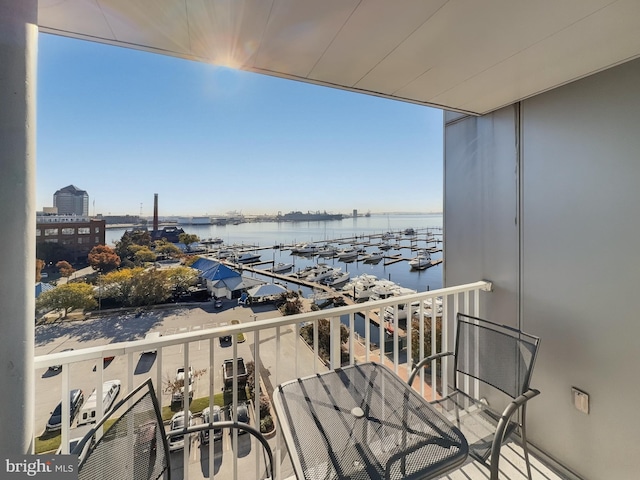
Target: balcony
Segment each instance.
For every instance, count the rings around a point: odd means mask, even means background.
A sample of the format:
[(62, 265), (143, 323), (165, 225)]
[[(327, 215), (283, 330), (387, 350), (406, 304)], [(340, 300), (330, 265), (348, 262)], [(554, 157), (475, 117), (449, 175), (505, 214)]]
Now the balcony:
[[(153, 380), (165, 416), (170, 416), (171, 392), (165, 389), (179, 367), (190, 366), (194, 371), (192, 408), (197, 419), (202, 408), (223, 401), (222, 412), (235, 411), (245, 389), (239, 388), (237, 371), (230, 380), (231, 388), (226, 389), (221, 366), (225, 360), (241, 358), (255, 362), (253, 396), (249, 398), (251, 425), (260, 425), (260, 393), (271, 394), (275, 386), (285, 381), (353, 363), (367, 361), (382, 361), (402, 377), (406, 379), (411, 358), (439, 352), (452, 340), (450, 329), (454, 313), (459, 311), (477, 315), (484, 293), (491, 290), (490, 282), (480, 281), (475, 283), (315, 312), (283, 317), (275, 310), (254, 311), (249, 308), (238, 307), (211, 314), (198, 307), (175, 308), (170, 311), (150, 311), (138, 317), (132, 314), (90, 325), (82, 325), (76, 330), (59, 329), (61, 325), (50, 325), (36, 334), (36, 354), (64, 348), (78, 341), (87, 346), (62, 353), (37, 355), (34, 362), (36, 383), (36, 412), (34, 438), (41, 435), (50, 411), (70, 389), (81, 388), (87, 396), (94, 388), (101, 399), (104, 381), (119, 379), (123, 395), (149, 377)], [(172, 478), (264, 478), (264, 461), (259, 443), (244, 436), (223, 432), (222, 438), (203, 446), (194, 434), (184, 442), (192, 446), (171, 454)], [(527, 478), (520, 447), (514, 443), (503, 448), (501, 467), (504, 478), (514, 479)], [(275, 420), (276, 429), (269, 439), (276, 461), (277, 478), (292, 478), (293, 472)], [(68, 452), (70, 440), (82, 436), (87, 429), (70, 422), (69, 403), (63, 402), (61, 438), (61, 452)], [(463, 470), (445, 478), (488, 478), (488, 470), (471, 462)], [(321, 347), (318, 341), (321, 318), (329, 321), (329, 349), (326, 362), (320, 359)], [(429, 375), (424, 373), (414, 386), (425, 398), (435, 399), (437, 394)], [(554, 479), (559, 478), (547, 466), (533, 458), (534, 478)], [(150, 329), (163, 334), (155, 339), (107, 343), (113, 339), (144, 337)], [(299, 334), (304, 326), (314, 331), (312, 344), (308, 346)], [(407, 328), (406, 318), (425, 318), (414, 328)], [(348, 334), (346, 342), (341, 342), (341, 325), (345, 325)], [(436, 324), (442, 324), (441, 338), (428, 332), (436, 330)], [(98, 401), (96, 418), (102, 418), (104, 408)], [(60, 370), (50, 371), (52, 366), (61, 366)], [(388, 323), (383, 320), (386, 310)]]

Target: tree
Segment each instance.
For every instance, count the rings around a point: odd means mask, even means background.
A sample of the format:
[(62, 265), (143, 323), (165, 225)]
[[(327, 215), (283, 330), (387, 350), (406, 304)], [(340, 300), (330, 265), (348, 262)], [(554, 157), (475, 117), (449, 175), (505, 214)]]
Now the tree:
[(171, 296), (171, 287), (168, 281), (166, 272), (161, 270), (145, 270), (140, 273), (133, 276), (131, 280), (132, 284), (131, 292), (128, 301), (129, 305), (136, 306), (151, 305), (166, 302)]
[(97, 303), (94, 297), (94, 290), (92, 285), (84, 283), (79, 282), (75, 283), (67, 283), (59, 286), (50, 291), (44, 292), (39, 296), (36, 302), (38, 310), (63, 310), (63, 318), (65, 318), (69, 312), (75, 309), (81, 309), (85, 310), (95, 308)]
[(36, 282), (39, 282), (41, 279), (41, 272), (45, 265), (44, 261), (38, 258), (36, 260)]
[[(171, 395), (173, 402), (173, 394), (180, 392), (183, 393), (182, 397), (184, 401), (184, 374), (181, 379), (177, 377), (173, 378), (166, 374), (163, 381), (164, 385), (164, 392)], [(190, 383), (194, 382), (200, 377), (206, 373), (207, 369), (202, 369), (200, 370), (192, 371), (189, 375), (191, 379)]]
[(69, 262), (62, 260), (58, 262), (57, 261), (56, 266), (59, 270), (61, 276), (64, 277), (68, 278), (69, 277), (76, 271)]
[(102, 298), (112, 298), (120, 305), (130, 305), (130, 299), (134, 284), (133, 277), (142, 273), (144, 269), (140, 267), (130, 269), (123, 269), (110, 272), (102, 276), (101, 284), (102, 286), (102, 290), (101, 294)]
[(120, 258), (111, 247), (104, 245), (96, 245), (90, 252), (88, 256), (88, 261), (93, 269), (102, 273), (106, 273), (116, 269), (120, 266), (121, 260)]
[(139, 246), (136, 251), (134, 255), (134, 261), (136, 265), (141, 265), (145, 263), (151, 262), (155, 262), (156, 258), (156, 254), (146, 247)]
[(190, 251), (190, 245), (192, 244), (200, 241), (199, 237), (195, 234), (181, 233), (178, 238), (179, 238), (179, 242), (184, 243), (187, 249), (187, 251)]
[[(420, 321), (415, 315), (411, 322), (411, 326), (412, 330), (411, 334), (412, 338), (412, 356), (415, 363), (419, 362), (421, 360), (420, 355)], [(424, 357), (430, 356), (432, 353), (431, 349), (432, 341), (432, 323), (430, 318), (423, 318), (424, 341), (423, 343)], [(442, 344), (442, 318), (437, 316), (435, 325), (436, 327), (436, 345), (439, 346)]]
[[(325, 319), (319, 319), (317, 328), (318, 332), (318, 344), (319, 356), (325, 361), (329, 361), (330, 357), (331, 324), (329, 320)], [(300, 328), (300, 334), (309, 345), (314, 345), (314, 328), (313, 323)], [(349, 331), (345, 325), (340, 324), (340, 341), (341, 345), (346, 343), (349, 338)]]
[(181, 266), (167, 270), (167, 278), (172, 287), (175, 292), (180, 293), (187, 291), (187, 288), (195, 284), (197, 277), (197, 273), (193, 269)]
[(277, 302), (280, 310), (283, 315), (293, 315), (301, 313), (303, 309), (303, 304), (299, 295), (295, 292), (289, 291), (281, 294)]
[(144, 230), (137, 230), (133, 231), (126, 231), (123, 235), (120, 240), (115, 243), (115, 253), (122, 259), (128, 258), (133, 261), (136, 250), (132, 248), (134, 246), (150, 248), (152, 243), (151, 241), (151, 237), (148, 231)]
[(180, 258), (183, 254), (181, 250), (175, 245), (171, 243), (164, 239), (155, 241), (155, 246), (154, 250), (157, 255), (172, 258)]

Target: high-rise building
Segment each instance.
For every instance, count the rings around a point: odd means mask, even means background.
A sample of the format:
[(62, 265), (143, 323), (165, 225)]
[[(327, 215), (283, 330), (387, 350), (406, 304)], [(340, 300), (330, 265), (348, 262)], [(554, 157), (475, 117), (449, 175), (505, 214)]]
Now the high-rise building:
[(87, 216), (89, 213), (89, 197), (87, 192), (78, 188), (72, 184), (55, 192), (53, 198), (53, 203), (54, 207), (57, 207), (58, 214), (63, 215), (74, 215)]

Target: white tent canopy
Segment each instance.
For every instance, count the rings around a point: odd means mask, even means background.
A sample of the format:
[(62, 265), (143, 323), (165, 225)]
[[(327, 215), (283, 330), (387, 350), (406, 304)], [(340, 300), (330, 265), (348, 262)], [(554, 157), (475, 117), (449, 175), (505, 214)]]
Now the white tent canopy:
[(276, 295), (278, 295), (286, 292), (287, 290), (286, 288), (280, 285), (274, 284), (264, 284), (252, 288), (247, 291), (248, 295), (255, 298)]

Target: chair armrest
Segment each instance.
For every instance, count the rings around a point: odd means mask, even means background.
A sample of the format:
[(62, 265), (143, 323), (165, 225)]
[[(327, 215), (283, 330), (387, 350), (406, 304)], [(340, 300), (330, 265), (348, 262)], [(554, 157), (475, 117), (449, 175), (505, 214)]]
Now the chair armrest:
[(432, 361), (447, 356), (452, 356), (455, 354), (452, 352), (441, 352), (443, 353), (436, 354), (426, 357), (416, 364), (411, 373), (407, 381), (407, 382), (411, 386), (419, 370)]
[(503, 412), (499, 420), (493, 440), (491, 451), (491, 463), (490, 467), (491, 475), (491, 480), (498, 480), (498, 464), (500, 457), (500, 451), (506, 430), (509, 424), (510, 419), (515, 412), (521, 407), (525, 405), (527, 401), (540, 394), (540, 391), (536, 389), (530, 389), (509, 403)]

